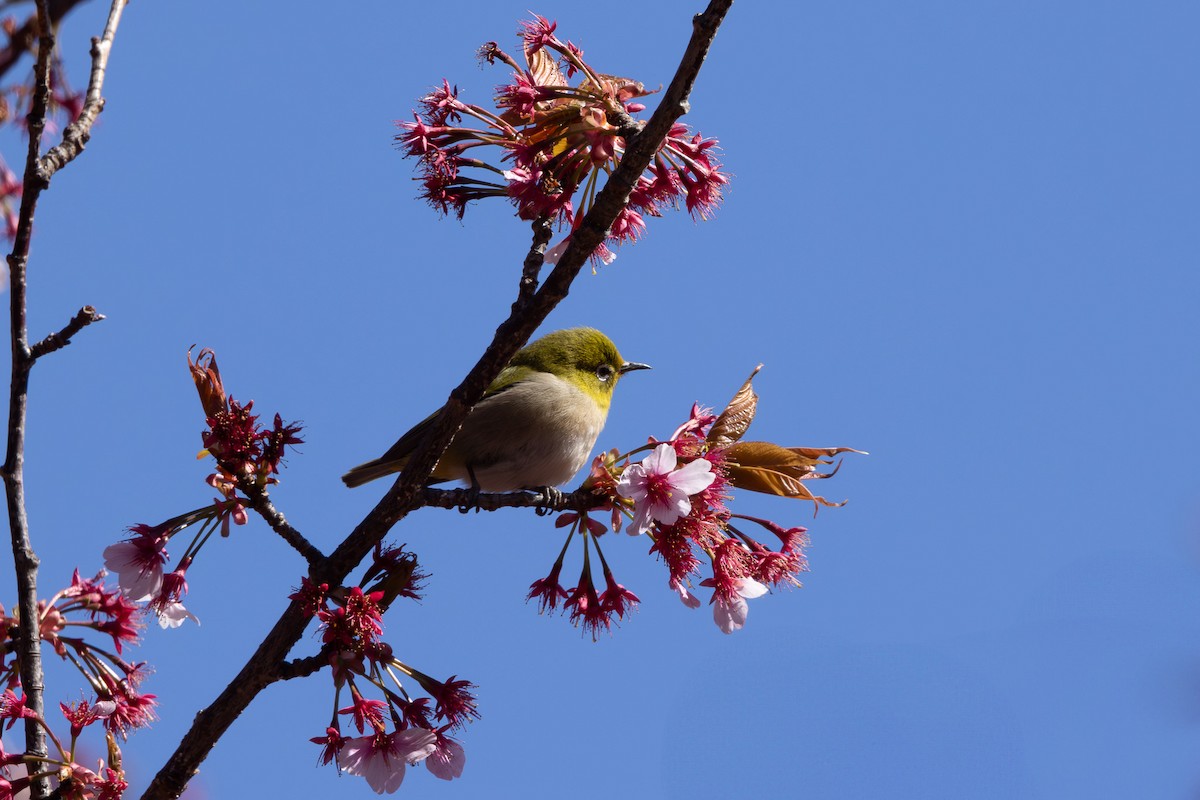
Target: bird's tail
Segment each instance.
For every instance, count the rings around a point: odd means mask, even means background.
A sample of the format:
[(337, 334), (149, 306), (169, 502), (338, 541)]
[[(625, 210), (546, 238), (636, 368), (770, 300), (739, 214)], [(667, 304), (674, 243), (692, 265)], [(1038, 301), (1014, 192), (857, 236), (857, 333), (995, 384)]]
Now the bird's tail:
[(354, 488), (387, 475), (400, 472), (408, 459), (387, 459), (381, 458), (364, 463), (353, 468), (342, 476), (343, 481), (349, 488)]

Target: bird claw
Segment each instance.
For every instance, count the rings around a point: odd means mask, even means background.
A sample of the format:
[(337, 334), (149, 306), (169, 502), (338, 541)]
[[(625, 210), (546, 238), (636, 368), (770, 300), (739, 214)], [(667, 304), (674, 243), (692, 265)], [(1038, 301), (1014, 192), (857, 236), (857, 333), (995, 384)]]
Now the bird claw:
[(562, 491), (555, 487), (549, 486), (545, 486), (537, 490), (541, 495), (545, 503), (540, 503), (534, 506), (536, 516), (545, 516), (553, 512), (557, 506), (561, 505), (565, 496)]
[(467, 514), (473, 509), (477, 512), (481, 510), (479, 502), (480, 493), (480, 489), (476, 484), (462, 491), (463, 502), (458, 505), (457, 510), (462, 514)]

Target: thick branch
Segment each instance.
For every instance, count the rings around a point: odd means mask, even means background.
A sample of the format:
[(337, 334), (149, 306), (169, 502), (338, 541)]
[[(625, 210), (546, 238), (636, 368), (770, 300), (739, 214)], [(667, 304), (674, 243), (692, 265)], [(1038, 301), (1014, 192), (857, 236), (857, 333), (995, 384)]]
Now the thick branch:
[[(687, 96), (716, 32), (733, 0), (711, 0), (706, 11), (694, 19), (692, 37), (677, 73), (645, 130), (630, 143), (621, 162), (572, 237), (573, 242), (538, 292), (525, 303), (516, 302), (512, 313), (498, 328), (489, 347), (447, 401), (423, 443), (415, 449), (399, 479), (355, 529), (323, 563), (309, 571), (312, 580), (338, 586), (394, 525), (425, 500), (425, 484), (434, 466), (473, 405), (554, 308), (566, 295), (571, 283), (617, 217), (638, 177), (645, 169), (673, 123), (686, 109)], [(260, 690), (280, 676), (282, 662), (302, 635), (308, 621), (298, 603), (293, 600), (245, 666), (214, 702), (197, 714), (191, 728), (142, 796), (143, 800), (177, 799), (209, 751)]]

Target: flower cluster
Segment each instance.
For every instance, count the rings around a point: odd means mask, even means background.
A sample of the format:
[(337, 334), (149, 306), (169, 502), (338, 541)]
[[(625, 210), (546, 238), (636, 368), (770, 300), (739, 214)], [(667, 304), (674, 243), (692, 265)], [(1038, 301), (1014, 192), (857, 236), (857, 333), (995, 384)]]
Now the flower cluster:
[[(184, 607), (182, 599), (188, 592), (187, 572), (201, 548), (216, 529), (226, 527), (231, 514), (228, 500), (218, 499), (212, 504), (180, 515), (154, 526), (140, 523), (129, 528), (130, 536), (105, 548), (103, 554), (106, 569), (118, 575), (118, 583), (126, 598), (133, 603), (146, 603), (148, 609), (154, 612), (162, 628), (176, 628), (188, 619), (198, 622), (197, 618)], [(186, 529), (195, 527), (196, 531), (174, 570), (165, 571), (170, 558), (166, 548), (172, 538)]]
[[(156, 695), (143, 693), (138, 689), (147, 672), (145, 663), (131, 663), (122, 657), (123, 647), (136, 642), (140, 625), (139, 610), (121, 590), (105, 587), (102, 573), (91, 579), (82, 578), (76, 570), (69, 586), (38, 605), (40, 636), (61, 657), (79, 668), (92, 690), (93, 697), (58, 705), (69, 729), (69, 740), (57, 735), (49, 721), (27, 707), (25, 696), (16, 692), (21, 686), (18, 660), (6, 661), (5, 655), (15, 651), (14, 642), (18, 634), (18, 621), (0, 609), (0, 623), (7, 639), (0, 651), (0, 682), (6, 687), (0, 697), (0, 720), (10, 728), (20, 719), (33, 719), (47, 733), (54, 750), (47, 758), (27, 758), (22, 754), (6, 754), (0, 747), (0, 797), (11, 796), (39, 778), (49, 778), (58, 785), (56, 796), (81, 799), (118, 800), (126, 787), (118, 738), (124, 740), (132, 730), (147, 727), (155, 718)], [(103, 731), (107, 747), (107, 765), (102, 760), (94, 772), (75, 761), (78, 741), (85, 730), (97, 724)], [(88, 630), (112, 639), (112, 650), (86, 640)], [(8, 768), (23, 764), (26, 772), (19, 776)]]
[[(668, 566), (669, 584), (687, 607), (696, 608), (702, 603), (692, 592), (696, 584), (710, 589), (714, 620), (723, 633), (731, 633), (745, 626), (749, 599), (760, 597), (773, 587), (800, 586), (799, 574), (808, 569), (804, 549), (808, 543), (806, 528), (783, 526), (765, 519), (733, 513), (727, 508), (735, 488), (813, 501), (816, 505), (840, 506), (810, 492), (803, 482), (831, 477), (837, 470), (821, 473), (818, 466), (833, 464), (829, 459), (852, 448), (788, 448), (770, 443), (741, 441), (755, 413), (758, 401), (751, 386), (756, 368), (720, 416), (694, 405), (688, 420), (666, 441), (650, 440), (648, 456), (635, 464), (613, 451), (596, 458), (586, 486), (601, 499), (599, 507), (612, 513), (612, 530), (619, 530), (628, 518), (627, 532), (632, 536), (645, 535), (652, 541), (650, 551)], [(608, 528), (585, 515), (571, 513), (560, 516), (559, 525), (569, 525), (584, 538), (584, 575), (576, 589), (568, 591), (559, 584), (559, 574), (572, 538), (568, 538), (549, 576), (533, 583), (527, 599), (538, 599), (541, 611), (555, 610), (561, 602), (574, 621), (594, 636), (621, 618), (637, 598), (616, 582), (601, 554), (606, 591), (598, 596), (589, 572), (589, 538), (599, 551), (598, 539)], [(777, 539), (777, 547), (769, 547), (748, 534), (747, 522), (757, 526)]]
[[(189, 592), (186, 573), (211, 535), (218, 530), (227, 538), (232, 524), (246, 525), (248, 501), (237, 493), (246, 487), (261, 490), (275, 481), (286, 447), (300, 443), (298, 425), (284, 425), (278, 413), (270, 430), (260, 427), (257, 416), (250, 413), (252, 402), (243, 405), (226, 396), (213, 351), (205, 348), (193, 364), (189, 351), (188, 362), (209, 426), (203, 434), (204, 454), (214, 455), (218, 470), (205, 479), (219, 494), (210, 505), (173, 517), (155, 526), (140, 523), (130, 528), (131, 536), (104, 549), (105, 567), (118, 575), (119, 585), (131, 602), (144, 602), (153, 611), (162, 627), (178, 627), (187, 619), (198, 621), (184, 606), (181, 599)], [(168, 541), (189, 527), (196, 531), (174, 570), (166, 571)]]
[[(487, 197), (504, 197), (513, 203), (521, 219), (551, 218), (573, 231), (593, 202), (604, 178), (620, 164), (628, 137), (642, 128), (630, 115), (646, 109), (637, 99), (649, 94), (639, 82), (598, 72), (584, 60), (581, 48), (556, 36), (556, 23), (537, 15), (522, 24), (523, 65), (491, 41), (480, 49), (480, 57), (491, 65), (498, 61), (513, 69), (511, 83), (498, 87), (493, 110), (464, 102), (447, 80), (422, 99), (412, 122), (397, 122), (402, 132), (394, 138), (405, 155), (419, 159), (424, 198), (445, 215), (452, 211), (462, 218), (468, 203)], [(638, 179), (627, 204), (613, 224), (608, 238), (591, 256), (607, 264), (614, 257), (608, 246), (636, 240), (645, 231), (645, 218), (661, 216), (663, 211), (682, 202), (693, 216), (706, 220), (720, 203), (722, 187), (729, 181), (714, 153), (717, 142), (692, 133), (685, 124), (676, 123), (658, 150), (651, 165)], [(545, 255), (552, 264), (566, 248), (570, 234)], [(498, 148), (497, 157), (490, 159), (482, 148)]]
[(287, 447), (303, 443), (298, 434), (302, 427), (297, 424), (284, 424), (280, 414), (275, 414), (271, 428), (262, 426), (257, 415), (252, 414), (253, 401), (243, 404), (226, 395), (213, 350), (204, 348), (194, 364), (188, 352), (188, 365), (200, 397), (208, 428), (202, 435), (203, 452), (213, 456), (218, 466), (218, 472), (209, 478), (209, 483), (223, 493), (230, 502), (236, 501), (235, 492), (243, 480), (261, 487), (274, 483)]
[[(322, 746), (321, 764), (334, 763), (340, 771), (363, 777), (377, 793), (394, 792), (404, 779), (407, 765), (423, 762), (434, 776), (447, 780), (461, 776), (466, 756), (461, 744), (449, 734), (478, 716), (471, 683), (453, 676), (441, 682), (399, 660), (383, 638), (383, 614), (397, 597), (417, 598), (422, 579), (415, 555), (399, 547), (376, 547), (373, 561), (360, 584), (349, 588), (315, 584), (306, 578), (291, 597), (310, 616), (317, 617), (323, 647), (318, 662), (330, 665), (335, 694), (334, 713), (323, 735), (310, 740)], [(412, 697), (405, 686), (405, 679), (413, 682), (428, 696)], [(357, 735), (344, 735), (342, 717), (347, 717)], [(345, 693), (349, 693), (349, 704), (341, 708)]]

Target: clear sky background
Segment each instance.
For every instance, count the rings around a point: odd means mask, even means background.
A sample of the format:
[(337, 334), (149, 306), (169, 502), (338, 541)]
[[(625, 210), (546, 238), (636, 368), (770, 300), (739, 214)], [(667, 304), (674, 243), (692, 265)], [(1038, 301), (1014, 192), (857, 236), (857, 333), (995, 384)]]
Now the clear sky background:
[[(648, 236), (594, 276), (584, 273), (545, 329), (591, 324), (608, 331), (627, 357), (656, 367), (622, 382), (601, 446), (626, 448), (673, 431), (695, 401), (720, 407), (759, 361), (760, 412), (750, 437), (788, 444), (865, 448), (820, 489), (849, 505), (820, 512), (785, 499), (739, 496), (735, 509), (811, 528), (806, 587), (753, 601), (747, 629), (730, 637), (676, 600), (644, 541), (612, 536), (605, 551), (620, 580), (643, 598), (639, 613), (597, 644), (523, 602), (528, 584), (548, 571), (562, 534), (532, 512), (417, 512), (394, 531), (433, 574), (425, 601), (392, 610), (386, 635), (401, 657), (436, 676), (461, 675), (477, 683), (482, 719), (466, 729), (467, 772), (452, 784), (413, 769), (400, 792), (418, 798), (574, 797), (1037, 798), (1194, 798), (1200, 786), (1200, 481), (1197, 477), (1198, 278), (1200, 6), (1187, 2), (742, 2), (733, 8), (696, 86), (687, 123), (720, 140), (734, 180), (716, 220), (696, 225), (683, 212), (652, 222)], [(393, 123), (444, 76), (481, 102), (507, 72), (477, 67), (472, 51), (489, 38), (512, 48), (528, 2), (294, 3), (136, 2), (128, 8), (112, 55), (105, 111), (85, 155), (56, 177), (39, 210), (29, 284), (33, 335), (57, 329), (85, 302), (109, 316), (35, 369), (26, 478), (44, 594), (101, 565), (101, 551), (134, 522), (155, 523), (212, 499), (196, 454), (203, 422), (183, 357), (190, 344), (215, 347), (229, 391), (307, 427), (273, 498), (298, 528), (327, 551), (361, 519), (386, 486), (347, 491), (338, 479), (439, 405), (481, 352), (512, 302), (529, 229), (500, 202), (445, 221), (416, 199), (411, 165), (392, 148)], [(230, 680), (285, 605), (303, 565), (261, 522), (210, 543), (189, 575), (199, 627), (147, 631), (139, 657), (153, 662), (162, 720), (126, 746), (127, 766), (140, 792), (198, 710)], [(314, 766), (332, 695), (325, 675), (266, 691), (205, 761), (195, 797), (368, 797), (365, 781)], [(537, 5), (599, 68), (656, 86), (670, 82), (700, 2)], [(61, 39), (77, 83), (106, 9), (98, 1), (71, 16)], [(47, 699), (78, 699), (77, 681), (64, 672)], [(4, 604), (16, 596), (7, 567), (0, 580)]]

